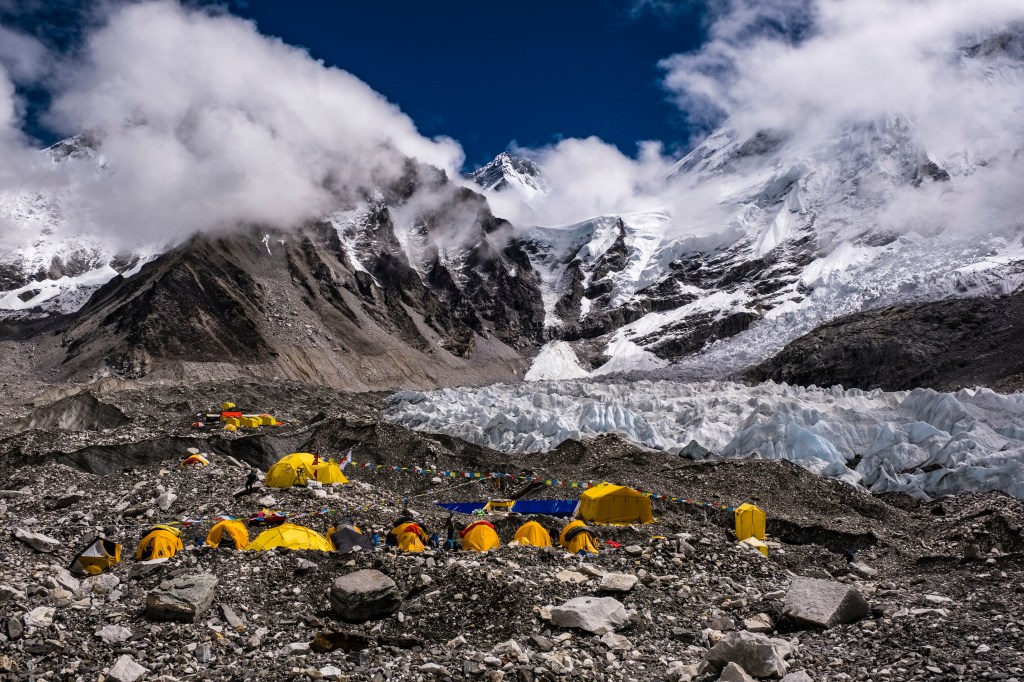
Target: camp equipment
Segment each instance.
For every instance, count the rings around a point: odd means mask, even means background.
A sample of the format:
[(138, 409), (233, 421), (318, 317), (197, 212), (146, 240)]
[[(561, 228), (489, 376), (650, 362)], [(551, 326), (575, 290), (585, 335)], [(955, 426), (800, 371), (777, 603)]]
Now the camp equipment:
[(287, 518), (285, 514), (279, 511), (274, 511), (266, 509), (262, 509), (259, 513), (246, 519), (246, 523), (253, 525), (270, 525), (284, 522)]
[(484, 520), (480, 520), (472, 523), (462, 530), (460, 534), (463, 550), (483, 552), (500, 547), (500, 540), (492, 524)]
[(209, 460), (201, 454), (196, 453), (191, 455), (182, 461), (179, 465), (179, 469), (183, 469), (192, 466), (209, 466)]
[[(572, 515), (578, 504), (578, 500), (515, 500), (510, 510), (514, 513), (526, 515), (539, 514), (558, 517), (567, 517)], [(472, 514), (485, 509), (489, 503), (493, 506), (493, 502), (477, 501), (479, 502), (461, 502), (437, 503), (440, 507), (457, 513)]]
[(98, 535), (92, 540), (74, 557), (69, 566), (69, 572), (80, 575), (95, 575), (103, 572), (120, 562), (121, 545)]
[(142, 561), (166, 557), (172, 557), (183, 548), (180, 531), (170, 526), (160, 524), (153, 526), (140, 542), (136, 552), (136, 559)]
[(560, 545), (573, 555), (582, 552), (596, 554), (599, 552), (596, 539), (593, 534), (593, 531), (580, 520), (575, 520), (566, 525), (563, 529), (560, 535)]
[(264, 551), (282, 547), (294, 550), (304, 550), (331, 551), (332, 547), (329, 541), (317, 532), (307, 527), (287, 523), (265, 530), (250, 543), (245, 549), (255, 551)]
[(581, 497), (578, 509), (578, 516), (588, 522), (615, 525), (653, 522), (650, 499), (634, 489), (605, 482), (584, 491)]
[(268, 470), (264, 481), (268, 487), (288, 487), (298, 485), (305, 485), (308, 480), (315, 480), (325, 485), (336, 483), (349, 483), (336, 462), (322, 459), (311, 453), (293, 453), (281, 459)]
[(328, 537), (335, 551), (342, 553), (349, 553), (355, 551), (373, 551), (374, 547), (371, 539), (363, 535), (356, 527), (347, 524), (336, 528), (332, 528), (328, 533)]
[(210, 530), (206, 538), (206, 544), (213, 547), (220, 547), (223, 543), (232, 546), (238, 550), (245, 549), (249, 543), (249, 537), (248, 532), (244, 524), (240, 520), (226, 519), (215, 524)]
[(545, 547), (551, 547), (552, 543), (550, 535), (547, 530), (536, 521), (529, 521), (521, 526), (516, 532), (514, 538), (519, 544), (524, 546)]
[(742, 541), (752, 537), (762, 541), (765, 539), (766, 517), (765, 513), (755, 505), (748, 503), (744, 503), (735, 509), (735, 524), (737, 540)]
[(753, 537), (748, 537), (740, 541), (753, 547), (766, 557), (768, 556), (768, 544)]
[(394, 544), (403, 552), (422, 552), (429, 543), (429, 538), (423, 529), (417, 524), (413, 522), (403, 522), (396, 525), (389, 533), (392, 536)]

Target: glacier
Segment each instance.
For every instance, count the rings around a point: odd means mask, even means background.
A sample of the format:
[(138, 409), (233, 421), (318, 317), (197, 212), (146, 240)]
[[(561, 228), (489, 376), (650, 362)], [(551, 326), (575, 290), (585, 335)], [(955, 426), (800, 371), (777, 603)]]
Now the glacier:
[[(792, 386), (770, 382), (754, 386), (722, 381), (689, 382), (647, 379), (633, 382), (584, 380), (550, 381), (396, 393), (387, 400), (386, 414), (392, 422), (424, 432), (444, 434), (502, 451), (531, 453), (551, 450), (563, 442), (614, 434), (637, 445), (692, 459), (786, 459), (812, 471), (876, 493), (903, 492), (924, 500), (954, 493), (999, 490), (1024, 500), (1024, 394), (1002, 395), (982, 387), (947, 394), (924, 388), (899, 392)], [(556, 348), (549, 350), (549, 365), (565, 361)]]

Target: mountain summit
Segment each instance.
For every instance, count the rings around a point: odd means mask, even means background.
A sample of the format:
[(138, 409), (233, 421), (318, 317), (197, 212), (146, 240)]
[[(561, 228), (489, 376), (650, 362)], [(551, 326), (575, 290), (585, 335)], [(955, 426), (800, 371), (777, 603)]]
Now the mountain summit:
[(511, 155), (507, 152), (503, 152), (489, 163), (466, 176), (485, 190), (502, 191), (513, 189), (519, 191), (527, 198), (545, 194), (549, 191), (539, 165), (528, 159)]

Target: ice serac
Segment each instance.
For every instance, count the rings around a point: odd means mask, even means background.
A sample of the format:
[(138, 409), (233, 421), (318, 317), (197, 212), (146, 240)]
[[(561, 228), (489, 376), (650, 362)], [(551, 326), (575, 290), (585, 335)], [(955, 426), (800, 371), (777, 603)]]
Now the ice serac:
[(804, 388), (769, 382), (751, 387), (729, 382), (614, 381), (578, 380), (438, 390), (433, 392), (409, 391), (396, 394), (388, 401), (388, 416), (393, 421), (421, 431), (444, 434), (509, 452), (548, 452), (564, 442), (612, 434), (646, 447), (695, 459), (728, 458), (787, 459), (813, 472), (878, 492), (898, 491), (925, 498), (967, 491), (999, 490), (1024, 499), (1024, 394), (1003, 395), (984, 388), (943, 394), (930, 389), (888, 393), (878, 390)]

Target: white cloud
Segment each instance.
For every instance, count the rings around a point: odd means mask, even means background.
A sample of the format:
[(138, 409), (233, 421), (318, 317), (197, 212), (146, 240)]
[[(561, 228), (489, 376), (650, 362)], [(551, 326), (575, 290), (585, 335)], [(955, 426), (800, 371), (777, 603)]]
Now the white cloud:
[(101, 140), (101, 152), (109, 161), (108, 172), (97, 174), (89, 167), (68, 178), (62, 200), (65, 212), (88, 216), (88, 221), (128, 244), (187, 235), (193, 231), (253, 223), (287, 227), (332, 209), (356, 191), (396, 177), (408, 156), (451, 172), (462, 163), (461, 147), (449, 139), (424, 139), (407, 116), (355, 76), (312, 59), (307, 52), (261, 34), (253, 23), (217, 11), (184, 9), (176, 2), (166, 0), (114, 8), (106, 24), (88, 36), (79, 62), (63, 64), (56, 77), (55, 97), (48, 121), (69, 135), (88, 130)]

